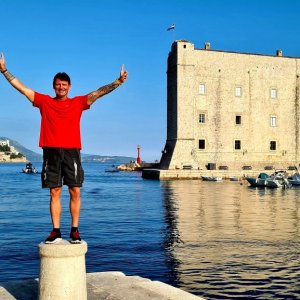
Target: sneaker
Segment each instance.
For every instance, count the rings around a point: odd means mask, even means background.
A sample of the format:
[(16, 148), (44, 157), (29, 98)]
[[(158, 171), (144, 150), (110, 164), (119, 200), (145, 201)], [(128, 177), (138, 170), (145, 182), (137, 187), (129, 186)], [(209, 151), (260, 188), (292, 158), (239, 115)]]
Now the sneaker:
[(62, 240), (61, 234), (62, 233), (58, 232), (51, 231), (50, 235), (48, 237), (45, 241), (46, 244), (53, 244), (58, 242)]
[(81, 240), (80, 235), (78, 231), (74, 232), (72, 232), (70, 233), (70, 237), (69, 242), (75, 244), (81, 243)]

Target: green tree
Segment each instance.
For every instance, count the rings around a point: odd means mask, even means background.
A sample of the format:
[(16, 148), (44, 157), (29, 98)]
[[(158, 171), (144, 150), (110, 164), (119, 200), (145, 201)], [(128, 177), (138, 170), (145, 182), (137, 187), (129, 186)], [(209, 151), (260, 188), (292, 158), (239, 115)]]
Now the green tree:
[(11, 150), (9, 146), (7, 145), (0, 145), (0, 152), (10, 152)]
[(17, 154), (13, 153), (10, 155), (10, 159), (13, 159), (20, 158), (24, 157), (24, 155), (20, 153)]

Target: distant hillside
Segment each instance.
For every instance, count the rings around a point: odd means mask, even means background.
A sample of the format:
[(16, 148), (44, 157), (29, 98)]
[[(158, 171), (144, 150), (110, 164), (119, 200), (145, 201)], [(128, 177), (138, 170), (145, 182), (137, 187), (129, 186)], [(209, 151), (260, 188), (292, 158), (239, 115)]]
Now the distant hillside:
[(26, 148), (18, 142), (6, 137), (0, 137), (0, 140), (9, 140), (11, 146), (15, 147), (16, 150), (26, 156), (27, 160), (31, 161), (32, 162), (41, 162), (42, 160), (42, 155), (30, 150)]
[[(105, 156), (89, 154), (83, 154), (82, 152), (81, 157), (82, 155), (82, 161), (85, 162), (105, 163), (118, 164), (128, 163), (132, 160), (136, 159), (132, 157), (120, 156)], [(9, 140), (11, 146), (15, 147), (16, 150), (26, 156), (27, 160), (33, 162), (41, 162), (42, 160), (42, 155), (30, 150), (26, 148), (18, 142), (6, 137), (0, 137), (0, 140)]]
[(118, 156), (102, 156), (98, 155), (84, 154), (82, 152), (81, 156), (82, 158), (82, 162), (95, 162), (102, 163), (121, 164), (128, 163), (131, 161), (136, 159), (132, 157)]

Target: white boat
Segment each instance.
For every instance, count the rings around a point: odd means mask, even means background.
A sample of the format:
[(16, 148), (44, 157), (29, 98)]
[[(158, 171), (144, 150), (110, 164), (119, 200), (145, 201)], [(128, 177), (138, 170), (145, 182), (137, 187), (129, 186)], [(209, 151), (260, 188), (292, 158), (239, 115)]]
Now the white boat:
[(202, 176), (202, 180), (205, 181), (222, 181), (222, 177), (208, 176)]
[(22, 169), (22, 172), (28, 174), (34, 174), (39, 172), (34, 168), (36, 167), (33, 167), (32, 162), (31, 164), (30, 162), (26, 164), (25, 168)]
[(120, 170), (118, 169), (119, 168), (113, 165), (109, 168), (107, 168), (106, 167), (105, 172), (120, 172)]
[(293, 185), (300, 185), (300, 175), (299, 173), (295, 173), (293, 176), (288, 178), (289, 183), (291, 183)]
[(281, 188), (279, 187), (285, 188), (289, 188), (293, 185), (288, 181), (287, 177), (287, 173), (284, 171), (277, 171), (269, 177), (266, 181), (266, 187), (277, 188)]

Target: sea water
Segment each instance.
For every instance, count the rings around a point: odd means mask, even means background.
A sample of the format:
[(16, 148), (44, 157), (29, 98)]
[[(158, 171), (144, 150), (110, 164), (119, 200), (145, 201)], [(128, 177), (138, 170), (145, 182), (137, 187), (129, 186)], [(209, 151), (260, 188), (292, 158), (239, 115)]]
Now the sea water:
[[(108, 173), (104, 171), (110, 165), (91, 163), (84, 164), (85, 174), (85, 182), (82, 191), (82, 204), (80, 230), (82, 237), (88, 244), (88, 251), (86, 255), (87, 272), (120, 271), (128, 275), (136, 275), (167, 283), (208, 299), (272, 299), (300, 299), (300, 188), (294, 187), (290, 189), (266, 189), (250, 188), (246, 182), (204, 182), (200, 180), (168, 181), (144, 180), (139, 172), (128, 172)], [(1, 236), (0, 259), (0, 282), (20, 279), (37, 278), (39, 269), (38, 244), (46, 238), (51, 229), (51, 221), (49, 213), (49, 191), (40, 187), (40, 174), (21, 174), (22, 164), (0, 164), (0, 230)], [(69, 201), (68, 190), (64, 186), (62, 196), (63, 212), (61, 218), (61, 226), (63, 238), (68, 238), (70, 228)], [(41, 164), (36, 164), (37, 170), (41, 168)]]

